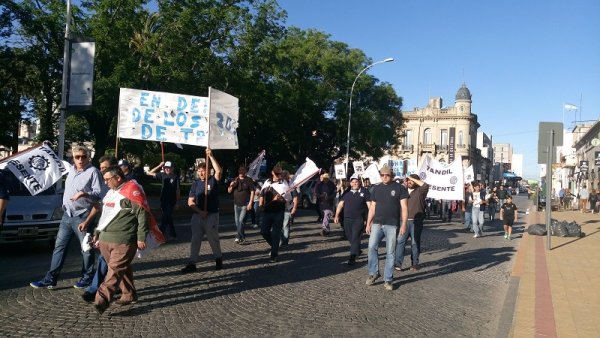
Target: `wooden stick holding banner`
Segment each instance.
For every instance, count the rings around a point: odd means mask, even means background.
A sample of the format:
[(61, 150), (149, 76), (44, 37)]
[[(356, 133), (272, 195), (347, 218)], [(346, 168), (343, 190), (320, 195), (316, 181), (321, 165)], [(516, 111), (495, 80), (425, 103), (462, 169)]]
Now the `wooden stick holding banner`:
[(161, 140), (160, 144), (161, 146), (161, 160), (164, 164), (165, 161), (164, 152), (164, 144)]

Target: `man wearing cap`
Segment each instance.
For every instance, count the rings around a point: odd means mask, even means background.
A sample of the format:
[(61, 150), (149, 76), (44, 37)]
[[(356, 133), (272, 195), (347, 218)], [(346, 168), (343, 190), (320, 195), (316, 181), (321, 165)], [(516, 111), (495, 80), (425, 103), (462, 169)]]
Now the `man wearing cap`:
[(237, 230), (237, 234), (234, 243), (243, 244), (245, 240), (244, 221), (247, 211), (251, 210), (253, 206), (254, 196), (254, 182), (250, 177), (246, 176), (246, 170), (245, 166), (240, 166), (238, 170), (238, 176), (228, 185), (228, 192), (233, 193), (234, 205), (234, 212), (235, 222)]
[(195, 272), (202, 241), (205, 234), (212, 250), (215, 261), (215, 270), (221, 270), (223, 266), (221, 249), (218, 229), (219, 223), (219, 192), (218, 183), (221, 179), (221, 167), (212, 153), (212, 149), (206, 148), (206, 154), (214, 171), (214, 176), (209, 176), (206, 167), (206, 162), (202, 161), (197, 164), (197, 172), (198, 178), (193, 182), (188, 199), (188, 205), (194, 212), (190, 222), (192, 233), (189, 262), (180, 272), (187, 273)]
[(351, 266), (355, 264), (356, 258), (360, 252), (361, 235), (365, 224), (366, 216), (370, 202), (370, 193), (366, 188), (362, 187), (358, 175), (354, 174), (350, 180), (350, 189), (343, 193), (337, 206), (334, 222), (339, 224), (340, 220), (340, 214), (343, 209), (344, 225), (344, 230), (347, 238), (350, 244), (350, 257), (347, 264)]
[(412, 264), (410, 268), (411, 271), (416, 271), (419, 269), (420, 241), (425, 215), (425, 202), (429, 189), (429, 185), (420, 179), (418, 175), (414, 174), (408, 176), (406, 182), (408, 190), (409, 196), (407, 204), (408, 208), (408, 212), (407, 231), (398, 235), (395, 257), (395, 262), (396, 270), (401, 270), (404, 256), (404, 248), (409, 235), (411, 238), (411, 256)]
[(325, 173), (321, 175), (322, 181), (318, 185), (315, 192), (317, 197), (317, 202), (323, 215), (321, 229), (321, 235), (326, 236), (329, 234), (330, 230), (329, 221), (333, 213), (334, 199), (335, 201), (336, 186), (330, 179), (329, 173)]
[[(156, 179), (161, 181), (162, 185), (160, 199), (160, 204), (162, 216), (159, 228), (166, 238), (166, 231), (168, 227), (172, 239), (177, 238), (172, 215), (180, 197), (180, 185), (179, 176), (174, 173), (174, 167), (172, 161), (165, 161), (167, 162), (162, 162), (157, 166), (148, 172), (148, 175), (153, 177)], [(163, 172), (158, 171), (162, 168)]]
[(397, 230), (400, 224), (399, 234), (402, 235), (407, 231), (407, 218), (408, 214), (407, 210), (408, 190), (402, 185), (393, 181), (393, 171), (385, 164), (380, 171), (382, 183), (375, 186), (371, 195), (371, 202), (367, 219), (366, 232), (370, 235), (368, 249), (368, 270), (369, 276), (365, 285), (372, 285), (380, 277), (378, 259), (378, 247), (384, 236), (386, 239), (386, 257), (384, 271), (384, 288), (389, 291), (393, 290), (393, 284), (392, 286), (394, 266)]
[(281, 233), (283, 225), (286, 207), (286, 195), (290, 200), (292, 195), (288, 192), (289, 186), (286, 181), (282, 178), (283, 173), (282, 169), (279, 165), (275, 165), (271, 171), (272, 177), (264, 182), (262, 189), (260, 193), (259, 205), (262, 210), (261, 217), (261, 234), (271, 248), (270, 255), (271, 262), (276, 262), (280, 243)]
[(134, 173), (131, 169), (130, 163), (126, 159), (122, 159), (118, 161), (118, 165), (122, 170), (125, 175), (126, 180), (137, 179)]

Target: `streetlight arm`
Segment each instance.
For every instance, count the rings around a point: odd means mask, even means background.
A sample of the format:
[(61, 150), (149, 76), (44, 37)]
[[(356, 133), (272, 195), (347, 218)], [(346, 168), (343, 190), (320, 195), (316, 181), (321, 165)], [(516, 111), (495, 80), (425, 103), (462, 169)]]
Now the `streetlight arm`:
[(356, 83), (359, 77), (365, 72), (372, 67), (378, 64), (395, 61), (393, 58), (386, 58), (386, 59), (379, 61), (373, 63), (367, 66), (360, 71), (355, 78), (351, 87), (350, 97), (349, 102), (349, 114), (348, 121), (347, 136), (347, 140), (346, 149), (347, 147), (345, 163), (346, 177), (348, 172), (349, 157), (350, 137), (351, 125), (352, 105), (352, 101), (353, 91)]

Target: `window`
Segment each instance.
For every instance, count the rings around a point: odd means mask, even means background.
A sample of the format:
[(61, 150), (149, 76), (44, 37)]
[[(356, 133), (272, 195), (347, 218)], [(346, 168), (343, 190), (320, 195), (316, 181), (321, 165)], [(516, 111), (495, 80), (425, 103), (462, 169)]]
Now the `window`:
[(412, 145), (413, 143), (413, 134), (412, 130), (406, 130), (405, 132), (404, 145), (407, 146), (407, 147)]
[(448, 130), (446, 129), (442, 129), (440, 135), (440, 142), (442, 146), (447, 146), (448, 144)]
[(432, 144), (432, 132), (430, 128), (426, 128), (424, 131), (423, 138), (423, 144)]
[(458, 143), (459, 145), (463, 145), (464, 143), (464, 138), (463, 131), (459, 131), (458, 136)]

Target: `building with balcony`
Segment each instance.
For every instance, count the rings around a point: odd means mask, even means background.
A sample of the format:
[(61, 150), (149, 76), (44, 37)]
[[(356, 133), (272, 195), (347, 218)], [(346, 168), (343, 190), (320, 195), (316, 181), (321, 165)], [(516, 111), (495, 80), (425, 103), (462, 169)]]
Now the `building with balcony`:
[(421, 164), (422, 158), (427, 154), (441, 162), (452, 163), (460, 154), (465, 168), (470, 165), (474, 165), (474, 168), (481, 168), (482, 157), (481, 150), (477, 148), (477, 131), (480, 126), (476, 115), (472, 111), (472, 95), (464, 83), (456, 93), (454, 106), (444, 107), (442, 97), (431, 97), (426, 107), (401, 112), (404, 121), (400, 145), (390, 157), (400, 161), (405, 161), (409, 172), (416, 171)]

